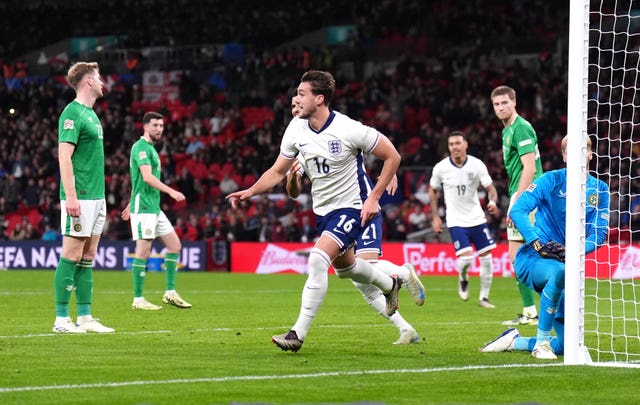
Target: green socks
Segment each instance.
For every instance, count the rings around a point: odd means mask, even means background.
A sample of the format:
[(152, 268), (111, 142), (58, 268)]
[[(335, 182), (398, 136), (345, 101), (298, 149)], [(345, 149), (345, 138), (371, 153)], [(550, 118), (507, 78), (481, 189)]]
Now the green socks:
[(56, 317), (69, 317), (69, 310), (68, 306), (74, 286), (74, 275), (76, 267), (76, 262), (70, 260), (63, 257), (61, 257), (58, 265), (54, 274), (54, 285), (55, 307)]
[(133, 287), (134, 297), (143, 297), (144, 284), (147, 260), (146, 259), (134, 258), (132, 265), (132, 269)]
[[(133, 289), (134, 297), (142, 297), (143, 295), (145, 276), (147, 260), (138, 258), (134, 258), (132, 265)], [(167, 253), (165, 256), (165, 278), (166, 290), (175, 290), (175, 284), (179, 253)]]
[(526, 285), (517, 280), (517, 285), (522, 299), (523, 307), (524, 308), (532, 306), (535, 306), (534, 291)]
[(93, 289), (93, 284), (92, 261), (84, 259), (77, 263), (62, 256), (54, 275), (55, 312), (57, 317), (69, 317), (69, 303), (72, 293), (75, 287), (78, 312), (78, 316), (91, 315), (91, 304)]
[(166, 253), (165, 258), (165, 278), (166, 290), (170, 291), (171, 290), (175, 290), (175, 284), (176, 276), (178, 261), (179, 253)]
[(92, 260), (81, 259), (76, 267), (74, 277), (74, 283), (76, 287), (76, 302), (79, 316), (91, 315), (91, 307), (93, 291), (93, 281)]

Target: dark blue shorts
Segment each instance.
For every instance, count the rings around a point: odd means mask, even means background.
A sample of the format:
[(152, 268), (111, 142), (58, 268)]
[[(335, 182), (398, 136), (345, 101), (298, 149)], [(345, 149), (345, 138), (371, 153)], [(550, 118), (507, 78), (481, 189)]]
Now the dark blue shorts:
[(355, 250), (356, 255), (364, 253), (372, 252), (382, 256), (382, 251), (381, 247), (382, 239), (382, 216), (380, 212), (374, 219), (367, 223), (367, 224), (359, 236), (356, 243)]
[(457, 256), (468, 251), (472, 251), (472, 242), (475, 247), (478, 254), (482, 254), (495, 248), (496, 246), (495, 242), (486, 223), (472, 227), (450, 227), (449, 230)]
[[(343, 252), (355, 245), (363, 233), (364, 229), (361, 225), (361, 210), (352, 208), (336, 209), (325, 216), (316, 216), (318, 235), (325, 234), (333, 239), (340, 248), (340, 251)], [(372, 220), (367, 225), (371, 224)]]

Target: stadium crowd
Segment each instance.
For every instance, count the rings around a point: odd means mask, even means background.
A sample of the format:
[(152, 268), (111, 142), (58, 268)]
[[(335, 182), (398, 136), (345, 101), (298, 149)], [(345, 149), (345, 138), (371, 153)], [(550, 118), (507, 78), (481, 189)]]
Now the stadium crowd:
[[(566, 73), (567, 9), (538, 2), (536, 7), (493, 1), (468, 1), (454, 7), (448, 2), (380, 1), (377, 7), (369, 7), (369, 2), (338, 0), (276, 10), (271, 2), (257, 3), (250, 12), (243, 2), (214, 2), (216, 7), (195, 7), (192, 2), (176, 1), (161, 7), (148, 7), (155, 2), (112, 1), (100, 6), (102, 19), (85, 19), (92, 6), (73, 1), (52, 5), (46, 2), (28, 1), (18, 8), (38, 31), (25, 28), (7, 33), (4, 21), (0, 35), (11, 39), (0, 47), (0, 135), (0, 239), (55, 239), (59, 234), (59, 176), (57, 162), (57, 116), (74, 95), (64, 80), (64, 66), (43, 76), (32, 76), (19, 53), (19, 45), (35, 48), (57, 38), (118, 32), (120, 44), (131, 49), (154, 45), (173, 46), (203, 42), (236, 42), (244, 45), (245, 55), (224, 73), (225, 88), (183, 73), (179, 100), (151, 103), (144, 99), (137, 69), (145, 64), (130, 66), (134, 80), (113, 82), (95, 108), (104, 128), (108, 214), (105, 239), (130, 239), (129, 225), (120, 220), (119, 211), (129, 199), (129, 148), (142, 133), (141, 117), (153, 108), (167, 117), (160, 153), (163, 159), (163, 178), (184, 193), (188, 202), (173, 204), (164, 199), (164, 208), (183, 241), (214, 237), (229, 240), (306, 241), (313, 239), (313, 216), (306, 202), (284, 198), (283, 187), (243, 209), (231, 209), (223, 196), (251, 184), (276, 159), (280, 138), (289, 119), (289, 102), (301, 73), (312, 67), (333, 71), (339, 82), (333, 108), (379, 129), (390, 138), (402, 154), (400, 198), (390, 198), (383, 208), (387, 240), (406, 240), (409, 234), (429, 228), (425, 196), (431, 167), (447, 153), (446, 135), (455, 129), (465, 132), (469, 141), (469, 153), (485, 161), (500, 195), (501, 214), (488, 220), (495, 239), (503, 240), (508, 202), (501, 146), (501, 123), (494, 117), (489, 96), (492, 88), (505, 83), (518, 90), (518, 111), (537, 128), (544, 171), (562, 166), (559, 144), (566, 131)], [(624, 184), (610, 189), (624, 190), (636, 199), (612, 208), (612, 227), (640, 230), (640, 167), (611, 167), (615, 142), (599, 142), (598, 174)], [(313, 48), (278, 46), (315, 28), (348, 23), (357, 27), (343, 44)], [(54, 24), (55, 18), (72, 10), (83, 25)], [(111, 12), (128, 6), (128, 19), (108, 18)], [(340, 70), (343, 62), (352, 62), (353, 72), (346, 74)], [(365, 62), (385, 67), (365, 72)], [(369, 166), (373, 175), (380, 169), (373, 160)], [(278, 24), (259, 23), (267, 16)], [(639, 156), (637, 145), (627, 156)], [(242, 18), (241, 27), (229, 17)]]

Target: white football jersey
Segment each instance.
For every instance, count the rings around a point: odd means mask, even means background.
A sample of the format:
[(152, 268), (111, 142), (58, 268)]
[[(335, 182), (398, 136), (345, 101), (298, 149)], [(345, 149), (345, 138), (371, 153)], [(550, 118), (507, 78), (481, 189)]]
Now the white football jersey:
[(431, 188), (443, 190), (446, 209), (446, 223), (448, 227), (471, 227), (486, 223), (486, 217), (479, 200), (478, 193), (479, 183), (485, 188), (493, 183), (485, 164), (471, 155), (467, 155), (467, 161), (460, 167), (456, 166), (448, 156), (434, 166), (430, 182)]
[(304, 170), (312, 184), (311, 193), (314, 213), (323, 216), (338, 208), (352, 208), (361, 209), (372, 187), (372, 183), (365, 171), (364, 154), (372, 151), (379, 142), (380, 134), (376, 129), (369, 127), (338, 112), (332, 110), (328, 121), (320, 131), (313, 130), (306, 119), (294, 117), (287, 127), (281, 141), (280, 152), (283, 157), (290, 159), (298, 158), (301, 162)]

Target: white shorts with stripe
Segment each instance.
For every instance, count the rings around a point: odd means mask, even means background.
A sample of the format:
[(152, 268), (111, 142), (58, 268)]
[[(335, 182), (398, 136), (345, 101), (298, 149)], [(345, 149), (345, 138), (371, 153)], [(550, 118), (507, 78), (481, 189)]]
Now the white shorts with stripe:
[(93, 235), (101, 235), (103, 231), (106, 217), (106, 199), (100, 199), (98, 200), (79, 200), (81, 213), (79, 217), (72, 217), (67, 214), (66, 209), (66, 200), (60, 200), (61, 212), (61, 232), (63, 236), (82, 237), (89, 237)]
[(142, 239), (147, 240), (154, 239), (157, 237), (164, 236), (173, 232), (174, 232), (174, 228), (164, 212), (160, 211), (160, 213), (156, 214), (145, 213), (131, 214), (130, 219), (133, 241)]

